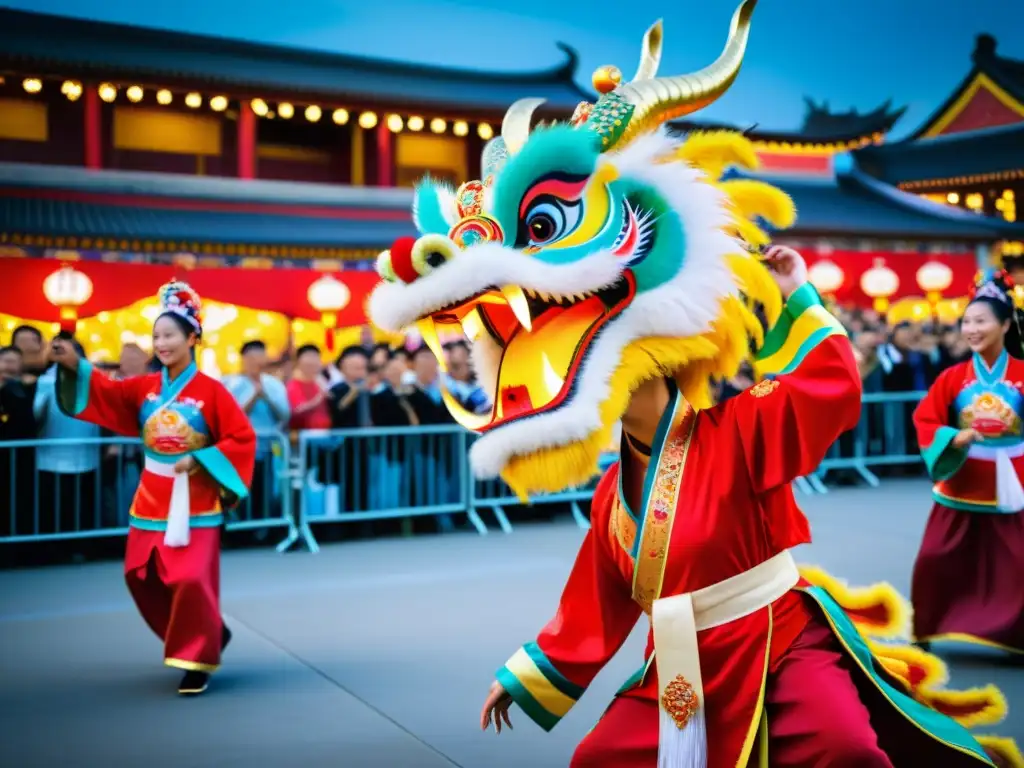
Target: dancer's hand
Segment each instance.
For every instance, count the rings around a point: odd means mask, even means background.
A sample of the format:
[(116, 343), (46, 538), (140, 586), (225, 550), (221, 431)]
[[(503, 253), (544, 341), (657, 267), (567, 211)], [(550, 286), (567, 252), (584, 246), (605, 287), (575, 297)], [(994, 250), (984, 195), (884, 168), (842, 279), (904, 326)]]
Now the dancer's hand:
[(182, 474), (193, 474), (196, 470), (198, 466), (196, 460), (191, 456), (185, 456), (177, 461), (174, 466), (175, 473)]
[(510, 730), (512, 729), (508, 711), (513, 701), (511, 697), (499, 682), (495, 681), (491, 686), (488, 696), (484, 704), (481, 714), (481, 729), (486, 730), (491, 723), (493, 717), (495, 732), (500, 734), (503, 720)]
[(783, 246), (772, 246), (765, 251), (764, 261), (770, 270), (785, 299), (787, 299), (808, 280), (808, 272), (806, 263), (802, 255), (793, 249)]
[(975, 443), (983, 440), (983, 436), (975, 429), (968, 428), (959, 431), (952, 441), (953, 448), (962, 449), (966, 448)]
[(51, 343), (51, 350), (52, 358), (61, 366), (70, 371), (76, 371), (79, 363), (79, 356), (72, 343), (68, 339), (57, 337)]

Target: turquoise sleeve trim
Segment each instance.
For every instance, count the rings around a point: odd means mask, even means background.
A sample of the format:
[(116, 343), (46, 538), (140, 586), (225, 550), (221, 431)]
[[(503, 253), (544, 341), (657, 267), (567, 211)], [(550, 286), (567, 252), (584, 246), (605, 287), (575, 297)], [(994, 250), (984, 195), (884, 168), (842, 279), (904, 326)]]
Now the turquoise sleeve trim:
[(787, 300), (778, 321), (766, 334), (765, 341), (757, 356), (761, 358), (766, 358), (776, 353), (783, 345), (789, 336), (794, 322), (808, 309), (813, 306), (824, 306), (814, 286), (808, 282), (798, 288)]
[(89, 403), (90, 385), (94, 366), (87, 359), (80, 359), (77, 369), (73, 374), (62, 367), (58, 366), (56, 374), (55, 389), (56, 401), (59, 409), (66, 415), (72, 417), (79, 417), (86, 409)]
[(93, 365), (87, 360), (81, 359), (78, 366), (76, 388), (75, 411), (76, 415), (82, 413), (88, 405), (91, 379), (93, 371)]
[(537, 643), (532, 641), (524, 644), (523, 649), (548, 681), (557, 689), (570, 698), (577, 700), (583, 695), (585, 689), (564, 677), (547, 658)]
[(795, 319), (802, 315), (804, 311), (814, 306), (824, 306), (819, 294), (811, 282), (806, 282), (794, 291), (787, 300), (785, 306), (786, 311)]
[(915, 724), (926, 734), (947, 748), (976, 757), (985, 765), (994, 765), (983, 748), (966, 729), (951, 718), (919, 702), (891, 683), (880, 671), (879, 664), (852, 621), (830, 595), (823, 588), (815, 587), (800, 588), (818, 604), (840, 644), (868, 681), (876, 687), (896, 710)]
[(249, 491), (234, 467), (216, 446), (210, 446), (191, 453), (193, 457), (220, 486), (233, 497), (232, 502), (237, 503), (248, 497)]
[(952, 446), (952, 441), (958, 433), (957, 429), (947, 426), (943, 426), (938, 429), (931, 444), (926, 448), (921, 448), (921, 454), (925, 461), (929, 474), (933, 480), (940, 481), (950, 478), (962, 468), (968, 457), (968, 451), (964, 449), (959, 449)]
[(521, 683), (517, 677), (504, 665), (496, 674), (496, 680), (505, 690), (519, 707), (539, 726), (544, 730), (550, 732), (561, 719), (543, 707)]
[(631, 675), (620, 687), (617, 691), (616, 695), (620, 695), (637, 686), (643, 681), (650, 663), (646, 662), (642, 666)]

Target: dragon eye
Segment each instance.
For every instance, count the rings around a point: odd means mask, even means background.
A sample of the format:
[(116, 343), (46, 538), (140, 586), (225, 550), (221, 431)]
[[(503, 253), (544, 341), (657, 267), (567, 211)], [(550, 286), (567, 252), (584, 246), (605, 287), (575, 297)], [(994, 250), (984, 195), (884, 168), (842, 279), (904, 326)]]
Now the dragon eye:
[(449, 260), (455, 256), (457, 250), (454, 244), (449, 238), (439, 235), (430, 234), (419, 238), (413, 247), (411, 257), (413, 266), (418, 274), (423, 275), (442, 266)]
[(523, 237), (527, 245), (545, 245), (561, 239), (575, 229), (581, 218), (581, 201), (570, 202), (551, 197), (545, 200), (537, 202), (527, 212), (523, 220)]

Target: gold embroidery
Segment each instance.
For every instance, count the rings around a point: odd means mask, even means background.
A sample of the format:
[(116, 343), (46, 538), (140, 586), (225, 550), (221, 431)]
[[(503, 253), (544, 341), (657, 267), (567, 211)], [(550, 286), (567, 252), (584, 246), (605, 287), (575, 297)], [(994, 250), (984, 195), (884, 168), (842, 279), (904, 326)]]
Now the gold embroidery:
[(677, 675), (666, 687), (661, 698), (661, 705), (670, 716), (680, 730), (684, 728), (699, 708), (699, 702), (694, 687), (681, 675)]
[(611, 526), (612, 532), (619, 544), (628, 555), (632, 553), (637, 533), (637, 526), (617, 493), (613, 505), (611, 520)]
[(749, 390), (750, 394), (756, 398), (762, 398), (774, 392), (779, 386), (779, 381), (772, 379), (764, 379), (756, 384)]
[(674, 514), (676, 510), (683, 472), (697, 413), (686, 403), (681, 406), (682, 413), (670, 434), (653, 470), (657, 473), (644, 516), (641, 538), (636, 557), (633, 588), (633, 598), (648, 614), (661, 591)]

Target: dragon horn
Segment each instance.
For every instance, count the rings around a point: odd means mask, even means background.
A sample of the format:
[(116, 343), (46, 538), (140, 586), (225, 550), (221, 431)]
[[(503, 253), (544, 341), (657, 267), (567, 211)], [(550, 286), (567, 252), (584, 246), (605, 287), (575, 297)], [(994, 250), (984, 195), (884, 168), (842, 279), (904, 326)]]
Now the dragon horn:
[(538, 107), (544, 103), (546, 99), (532, 98), (526, 98), (517, 101), (508, 109), (504, 117), (501, 128), (501, 136), (504, 141), (507, 152), (511, 155), (517, 154), (529, 136), (532, 116)]
[[(627, 141), (637, 134), (674, 118), (694, 112), (712, 103), (725, 93), (737, 76), (743, 60), (749, 34), (750, 22), (757, 0), (743, 0), (733, 17), (729, 37), (723, 52), (713, 64), (693, 74), (632, 81), (619, 87), (612, 93), (633, 107), (629, 123), (619, 140)], [(645, 44), (660, 36), (649, 32)], [(647, 63), (647, 44), (641, 66), (642, 71)]]
[(642, 44), (641, 59), (637, 70), (631, 82), (635, 82), (653, 79), (656, 75), (661, 60), (663, 40), (663, 21), (659, 19), (655, 24), (650, 27), (644, 36)]

